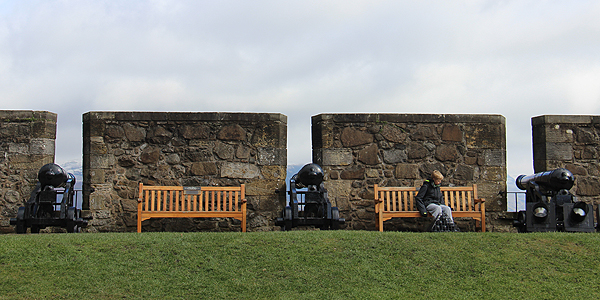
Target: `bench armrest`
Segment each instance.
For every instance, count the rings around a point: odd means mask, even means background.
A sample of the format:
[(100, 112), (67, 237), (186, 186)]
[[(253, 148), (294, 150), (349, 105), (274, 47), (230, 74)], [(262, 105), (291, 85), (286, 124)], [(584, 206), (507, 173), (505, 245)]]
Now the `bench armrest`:
[(485, 201), (485, 199), (483, 198), (476, 198), (478, 199), (474, 199), (474, 203), (484, 203)]

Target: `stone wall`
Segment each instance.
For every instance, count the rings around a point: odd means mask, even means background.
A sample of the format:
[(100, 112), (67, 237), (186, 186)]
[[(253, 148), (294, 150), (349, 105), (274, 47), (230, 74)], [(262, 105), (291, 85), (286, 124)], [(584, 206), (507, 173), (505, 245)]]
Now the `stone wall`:
[(29, 199), (30, 194), (37, 182), (37, 175), (39, 170), (43, 165), (54, 162), (57, 114), (44, 111), (5, 111), (0, 111), (0, 233), (14, 232), (14, 227), (9, 225), (10, 218), (16, 217), (18, 207), (23, 205), (25, 201)]
[[(326, 186), (333, 204), (339, 207), (342, 215), (347, 221), (346, 228), (375, 230), (374, 199), (373, 185), (390, 186), (420, 186), (433, 170), (440, 170), (445, 177), (443, 185), (458, 186), (478, 184), (478, 196), (486, 199), (487, 229), (491, 231), (508, 231), (512, 229), (511, 222), (500, 217), (506, 209), (506, 199), (499, 195), (499, 191), (506, 191), (506, 147), (505, 118), (500, 115), (397, 114), (321, 114), (312, 117), (313, 161), (324, 168), (326, 175)], [(386, 221), (386, 230), (423, 230), (430, 221), (426, 218), (405, 218)], [(474, 221), (462, 220), (458, 223), (463, 230), (474, 230)]]
[[(245, 183), (248, 202), (248, 231), (274, 230), (274, 220), (284, 205), (284, 194), (275, 194), (276, 189), (284, 190), (287, 164), (287, 116), (280, 114), (255, 113), (114, 112), (90, 112), (83, 115), (84, 143), (84, 200), (83, 207), (93, 218), (87, 231), (134, 231), (136, 227), (137, 203), (137, 187), (139, 182), (150, 185), (207, 186), (213, 185), (234, 186)], [(240, 231), (240, 222), (232, 219), (152, 219), (143, 222), (143, 231)]]
[(532, 118), (532, 130), (534, 165), (534, 172), (541, 172), (558, 168), (565, 168), (571, 171), (575, 178), (575, 185), (571, 190), (580, 200), (595, 204), (594, 210), (600, 202), (600, 166), (599, 162), (600, 130), (600, 116), (578, 115), (545, 115)]

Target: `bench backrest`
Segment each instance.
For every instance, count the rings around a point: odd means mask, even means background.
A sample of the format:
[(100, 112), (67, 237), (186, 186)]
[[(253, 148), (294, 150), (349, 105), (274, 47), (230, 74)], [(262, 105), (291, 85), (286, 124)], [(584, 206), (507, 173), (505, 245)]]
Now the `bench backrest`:
[(142, 211), (151, 212), (172, 212), (183, 211), (188, 212), (195, 211), (199, 212), (206, 211), (227, 211), (234, 212), (241, 211), (242, 200), (245, 199), (245, 185), (234, 187), (211, 186), (201, 187), (163, 186), (144, 186), (141, 182), (139, 185), (139, 201), (142, 206)]
[[(375, 184), (375, 198), (376, 202), (382, 201), (381, 204), (383, 208), (383, 211), (417, 211), (415, 197), (421, 187), (380, 187)], [(480, 210), (475, 200), (478, 199), (477, 192), (477, 185), (475, 183), (473, 186), (457, 187), (441, 187), (440, 189), (444, 195), (445, 205), (451, 207), (453, 211), (478, 211)]]

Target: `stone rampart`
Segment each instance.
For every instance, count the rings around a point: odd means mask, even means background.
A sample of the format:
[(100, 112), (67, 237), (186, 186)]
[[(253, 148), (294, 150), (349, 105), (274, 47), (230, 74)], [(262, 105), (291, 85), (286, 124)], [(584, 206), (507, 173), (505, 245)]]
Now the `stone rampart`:
[(595, 210), (600, 202), (600, 166), (599, 162), (600, 130), (600, 116), (580, 115), (544, 115), (531, 118), (532, 130), (534, 165), (534, 172), (541, 172), (558, 168), (565, 168), (571, 171), (575, 178), (575, 184), (571, 191), (580, 200), (593, 203)]
[[(347, 221), (346, 228), (374, 230), (375, 225), (373, 185), (390, 186), (420, 186), (436, 168), (445, 175), (442, 185), (457, 186), (478, 184), (478, 196), (486, 199), (487, 228), (491, 231), (511, 231), (511, 223), (499, 217), (506, 208), (506, 199), (498, 194), (506, 189), (506, 147), (505, 118), (500, 115), (403, 114), (320, 114), (312, 117), (313, 161), (324, 168), (326, 175), (326, 187), (333, 205), (340, 207), (341, 214)], [(426, 218), (406, 218), (387, 221), (385, 227), (394, 230), (421, 230), (431, 221)], [(461, 227), (472, 230), (474, 221), (461, 221)]]
[(51, 112), (41, 111), (12, 111), (2, 110), (0, 114), (0, 232), (14, 232), (14, 228), (10, 224), (10, 218), (16, 217), (18, 207), (23, 205), (25, 201), (29, 199), (30, 194), (37, 182), (37, 175), (39, 170), (43, 165), (54, 162), (57, 114)]
[[(248, 231), (273, 230), (275, 219), (282, 209), (285, 199), (273, 191), (285, 189), (285, 182), (287, 162), (287, 116), (280, 114), (258, 113), (203, 113), (181, 112), (89, 112), (83, 115), (84, 167), (84, 200), (83, 207), (93, 218), (87, 231), (132, 231), (136, 229), (137, 202), (138, 182), (150, 185), (206, 186), (217, 185), (229, 187), (245, 183), (248, 202)], [(152, 219), (143, 222), (143, 231), (240, 231), (240, 221), (229, 219)]]

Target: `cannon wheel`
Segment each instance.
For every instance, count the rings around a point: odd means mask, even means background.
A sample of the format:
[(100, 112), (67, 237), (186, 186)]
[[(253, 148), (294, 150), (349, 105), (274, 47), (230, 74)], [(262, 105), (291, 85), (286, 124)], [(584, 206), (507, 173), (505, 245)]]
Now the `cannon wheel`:
[(339, 219), (339, 210), (337, 207), (333, 207), (331, 213), (332, 211), (331, 229), (336, 230), (340, 228)]
[(285, 231), (289, 231), (292, 229), (293, 223), (293, 218), (292, 209), (290, 206), (286, 206), (284, 210), (284, 223), (285, 221), (284, 229)]
[(16, 228), (15, 229), (17, 234), (22, 234), (26, 233), (27, 229), (25, 222), (25, 207), (18, 207)]
[(77, 217), (77, 209), (74, 207), (70, 207), (67, 209), (66, 222), (66, 228), (68, 233), (74, 233), (79, 231), (78, 227), (76, 223)]

